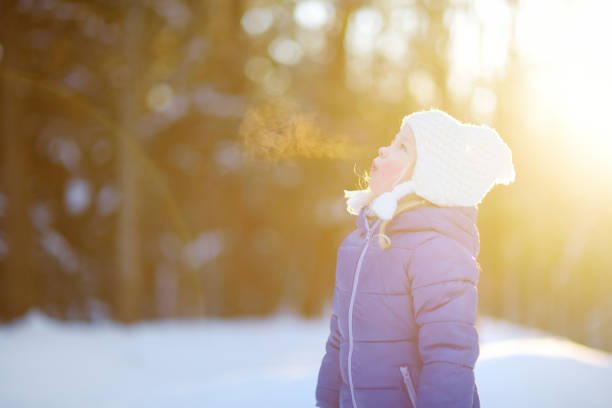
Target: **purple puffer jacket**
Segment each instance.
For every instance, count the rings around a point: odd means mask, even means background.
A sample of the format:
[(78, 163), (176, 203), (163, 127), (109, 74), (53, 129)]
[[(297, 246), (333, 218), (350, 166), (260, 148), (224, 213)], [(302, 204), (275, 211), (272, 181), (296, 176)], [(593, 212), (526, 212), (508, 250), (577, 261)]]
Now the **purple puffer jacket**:
[(479, 338), (475, 327), (478, 299), (477, 286), (480, 270), (476, 259), (480, 249), (479, 235), (476, 225), (477, 207), (438, 207), (428, 205), (399, 213), (388, 223), (386, 233), (391, 238), (391, 247), (383, 251), (377, 240), (381, 219), (366, 217), (367, 206), (362, 209), (356, 221), (358, 227), (344, 239), (338, 250), (330, 329), (316, 387), (316, 406), (326, 408), (336, 407), (345, 408), (413, 407), (424, 408), (469, 408), (481, 406), (473, 369), (479, 354)]

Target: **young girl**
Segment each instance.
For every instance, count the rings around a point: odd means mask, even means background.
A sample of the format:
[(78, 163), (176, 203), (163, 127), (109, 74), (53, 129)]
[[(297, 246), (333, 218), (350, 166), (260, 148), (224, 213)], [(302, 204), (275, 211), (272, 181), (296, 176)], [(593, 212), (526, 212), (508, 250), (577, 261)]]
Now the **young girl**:
[(480, 407), (480, 402), (473, 369), (479, 354), (479, 338), (475, 327), (478, 298), (477, 286), (480, 268), (476, 259), (480, 250), (479, 234), (476, 226), (477, 206), (496, 183), (509, 184), (516, 179), (511, 151), (495, 131), (485, 125), (463, 124), (444, 112), (433, 109), (410, 114), (403, 119), (400, 130), (391, 144), (381, 148), (373, 161), (367, 190), (345, 191), (348, 212), (357, 216), (357, 228), (344, 239), (338, 250), (330, 329), (316, 385), (316, 406), (324, 408), (338, 407), (345, 408), (416, 407), (421, 408)]

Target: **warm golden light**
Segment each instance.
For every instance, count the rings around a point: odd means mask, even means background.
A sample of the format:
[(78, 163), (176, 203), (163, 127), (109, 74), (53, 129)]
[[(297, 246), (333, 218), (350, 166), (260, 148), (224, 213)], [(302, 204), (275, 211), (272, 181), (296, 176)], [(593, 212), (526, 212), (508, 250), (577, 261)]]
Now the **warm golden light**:
[[(472, 116), (488, 122), (498, 107), (495, 94), (486, 88), (477, 86), (477, 78), (493, 78), (506, 72), (508, 46), (514, 47), (525, 60), (523, 75), (528, 86), (528, 95), (519, 101), (522, 115), (535, 138), (552, 148), (565, 151), (576, 160), (602, 169), (612, 176), (612, 132), (607, 122), (609, 115), (609, 96), (612, 92), (612, 54), (601, 47), (601, 38), (612, 38), (612, 29), (607, 21), (610, 9), (608, 4), (594, 1), (568, 2), (541, 1), (523, 2), (515, 9), (503, 0), (472, 2), (467, 12), (455, 11), (447, 17), (452, 21), (451, 76), (455, 97), (470, 97)], [(516, 13), (516, 26), (511, 28), (511, 17)]]

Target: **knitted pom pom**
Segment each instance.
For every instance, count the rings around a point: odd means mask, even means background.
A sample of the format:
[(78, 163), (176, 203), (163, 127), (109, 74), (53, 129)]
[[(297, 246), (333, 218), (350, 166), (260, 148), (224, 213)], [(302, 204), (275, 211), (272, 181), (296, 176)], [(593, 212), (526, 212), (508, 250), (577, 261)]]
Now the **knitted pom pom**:
[(382, 219), (388, 220), (392, 218), (397, 208), (397, 201), (391, 192), (385, 192), (375, 199), (372, 204), (372, 210)]
[(372, 211), (380, 218), (386, 220), (392, 219), (397, 208), (398, 200), (406, 195), (415, 191), (415, 183), (412, 179), (395, 186), (392, 191), (383, 193), (373, 200), (371, 206)]

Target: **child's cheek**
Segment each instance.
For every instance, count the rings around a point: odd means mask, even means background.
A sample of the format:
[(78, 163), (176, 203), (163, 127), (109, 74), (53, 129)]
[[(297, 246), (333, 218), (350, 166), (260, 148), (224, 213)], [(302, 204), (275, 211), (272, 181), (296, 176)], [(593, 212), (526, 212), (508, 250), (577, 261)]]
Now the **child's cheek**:
[(391, 184), (396, 181), (397, 177), (399, 176), (403, 169), (403, 163), (399, 161), (389, 161), (384, 164), (380, 169), (380, 179), (386, 184)]

